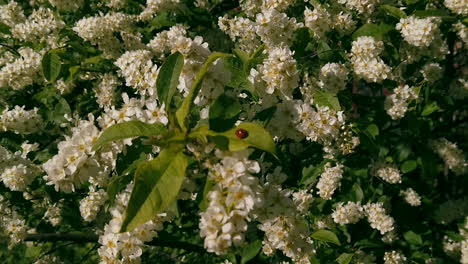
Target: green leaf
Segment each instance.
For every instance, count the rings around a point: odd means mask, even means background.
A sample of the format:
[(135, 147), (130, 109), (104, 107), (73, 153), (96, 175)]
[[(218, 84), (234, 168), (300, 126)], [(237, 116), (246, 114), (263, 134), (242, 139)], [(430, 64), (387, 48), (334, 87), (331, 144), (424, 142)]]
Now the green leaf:
[(154, 136), (162, 134), (168, 131), (163, 124), (158, 122), (153, 124), (149, 124), (139, 121), (129, 121), (127, 122), (115, 124), (105, 130), (101, 135), (93, 146), (93, 150), (97, 150), (103, 145), (109, 142), (133, 137), (146, 136)]
[(405, 12), (398, 8), (393, 6), (387, 5), (383, 5), (379, 7), (382, 9), (388, 14), (393, 17), (398, 18), (396, 19), (404, 18), (407, 16)]
[(206, 179), (206, 180), (203, 191), (203, 197), (202, 201), (198, 204), (200, 210), (205, 211), (208, 207), (207, 195), (211, 190), (214, 185), (215, 187), (216, 182), (212, 180), (208, 179)]
[(57, 53), (56, 50), (50, 50), (43, 56), (41, 64), (42, 64), (42, 71), (44, 76), (47, 80), (51, 82), (55, 81), (58, 77), (61, 71), (61, 61), (60, 57)]
[(131, 231), (136, 227), (154, 218), (156, 214), (161, 213), (174, 203), (185, 178), (185, 172), (188, 165), (188, 157), (182, 152), (183, 144), (170, 149), (163, 149), (155, 159), (141, 164), (138, 168), (135, 174), (134, 185), (125, 214), (121, 229), (121, 232)]
[(312, 165), (308, 167), (304, 167), (302, 170), (302, 177), (300, 182), (302, 185), (306, 185), (313, 184), (317, 181), (318, 177), (323, 173), (325, 164), (329, 161), (325, 160), (320, 163), (321, 164), (315, 165), (317, 166)]
[(427, 116), (440, 109), (440, 108), (437, 103), (435, 101), (431, 103), (426, 105), (423, 110), (421, 114), (421, 116)]
[(322, 229), (313, 233), (311, 236), (313, 238), (320, 241), (332, 243), (337, 245), (341, 245), (341, 244), (336, 234), (331, 231), (323, 229)]
[(322, 106), (327, 106), (331, 109), (336, 111), (340, 111), (341, 107), (338, 99), (336, 95), (336, 94), (325, 91), (317, 90), (314, 95), (314, 102), (319, 105)]
[(404, 173), (408, 173), (416, 169), (417, 167), (417, 162), (414, 160), (408, 160), (404, 162), (401, 167), (401, 171)]
[(248, 244), (242, 248), (240, 253), (241, 257), (241, 264), (245, 264), (246, 263), (250, 260), (254, 258), (260, 251), (262, 247), (262, 242), (261, 240), (257, 240), (253, 242)]
[(355, 183), (352, 187), (351, 192), (351, 201), (356, 202), (361, 202), (363, 200), (364, 196), (363, 190), (359, 184)]
[(233, 52), (243, 63), (245, 65), (247, 65), (249, 60), (249, 55), (245, 52), (239, 49), (234, 49)]
[(191, 87), (189, 93), (182, 103), (181, 107), (180, 107), (176, 113), (176, 118), (179, 125), (181, 129), (185, 132), (187, 131), (186, 122), (187, 117), (190, 112), (195, 98), (198, 94), (201, 88), (203, 78), (204, 78), (208, 70), (210, 65), (219, 58), (231, 56), (230, 54), (215, 52), (210, 55), (202, 66), (198, 74), (197, 74), (196, 78)]
[(373, 124), (371, 124), (367, 126), (366, 130), (375, 140), (375, 137), (379, 135), (379, 130), (377, 126), (378, 125)]
[(11, 27), (1, 22), (0, 23), (0, 33), (8, 34), (12, 34), (11, 33), (10, 31)]
[(439, 9), (436, 9), (432, 10), (418, 10), (414, 12), (414, 15), (420, 17), (434, 17), (432, 16), (441, 17), (450, 17), (450, 12), (445, 10)]
[(403, 236), (408, 243), (415, 245), (420, 245), (422, 244), (422, 240), (421, 236), (417, 234), (412, 231), (408, 231), (403, 234)]
[(209, 112), (209, 123), (210, 129), (219, 132), (225, 131), (233, 126), (237, 120), (237, 118), (241, 111), (241, 105), (236, 98), (230, 97), (224, 94), (223, 94), (218, 97), (210, 107)]
[(355, 254), (347, 253), (342, 253), (336, 260), (338, 264), (349, 264), (351, 261), (354, 255)]
[[(221, 134), (229, 139), (229, 151), (239, 151), (245, 149), (249, 147), (254, 147), (268, 152), (276, 156), (275, 144), (271, 136), (263, 127), (255, 123), (245, 122), (240, 124), (236, 127)], [(248, 136), (244, 138), (237, 138), (236, 133), (240, 128), (248, 132)]]
[(177, 88), (178, 83), (181, 72), (184, 65), (184, 58), (182, 54), (177, 52), (168, 57), (164, 62), (161, 67), (157, 78), (156, 85), (158, 97), (159, 102), (165, 103), (166, 111), (168, 110), (173, 96)]
[(362, 36), (369, 36), (373, 37), (378, 40), (382, 40), (385, 35), (389, 32), (395, 28), (393, 26), (383, 23), (379, 24), (375, 24), (369, 23), (370, 24), (365, 24), (355, 31), (352, 35), (352, 39), (355, 40), (359, 37)]
[(323, 61), (331, 61), (334, 55), (332, 50), (330, 46), (324, 41), (320, 41), (318, 44), (316, 51), (317, 52), (317, 56)]

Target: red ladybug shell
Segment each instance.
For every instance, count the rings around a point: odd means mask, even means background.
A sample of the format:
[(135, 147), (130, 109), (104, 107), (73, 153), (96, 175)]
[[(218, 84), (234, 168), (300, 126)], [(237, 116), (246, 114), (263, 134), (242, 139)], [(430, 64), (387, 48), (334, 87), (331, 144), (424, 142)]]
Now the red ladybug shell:
[(249, 136), (247, 135), (249, 135), (247, 130), (243, 129), (239, 129), (235, 131), (236, 138), (237, 136), (239, 139), (243, 139), (247, 137)]

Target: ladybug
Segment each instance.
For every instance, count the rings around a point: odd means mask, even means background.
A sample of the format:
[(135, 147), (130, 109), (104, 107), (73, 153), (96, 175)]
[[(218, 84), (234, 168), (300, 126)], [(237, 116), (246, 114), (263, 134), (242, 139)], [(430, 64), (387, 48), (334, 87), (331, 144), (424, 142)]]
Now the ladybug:
[(240, 139), (244, 139), (248, 137), (248, 135), (249, 135), (247, 130), (241, 128), (241, 129), (236, 130), (235, 133), (236, 137)]

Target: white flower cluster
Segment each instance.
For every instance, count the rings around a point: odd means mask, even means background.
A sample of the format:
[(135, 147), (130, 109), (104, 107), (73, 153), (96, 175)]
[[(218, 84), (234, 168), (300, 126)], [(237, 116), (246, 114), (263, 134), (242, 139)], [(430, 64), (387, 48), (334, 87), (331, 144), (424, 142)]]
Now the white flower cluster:
[(269, 50), (267, 59), (258, 67), (262, 80), (266, 82), (265, 92), (268, 94), (276, 93), (285, 97), (286, 98), (292, 98), (292, 92), (298, 85), (299, 77), (295, 59), (293, 57), (294, 52), (293, 52), (286, 46), (281, 47), (275, 47)]
[(284, 46), (288, 44), (292, 39), (294, 30), (302, 26), (302, 23), (297, 23), (295, 18), (289, 18), (285, 13), (281, 13), (274, 9), (267, 9), (256, 15), (256, 21), (257, 25), (256, 32), (257, 34), (265, 44), (270, 49), (277, 46)]
[(387, 182), (392, 184), (401, 183), (401, 175), (399, 170), (398, 169), (398, 168), (391, 166), (387, 167), (385, 167), (381, 168), (376, 171), (376, 175), (383, 180)]
[(177, 7), (179, 5), (180, 1), (181, 0), (147, 0), (146, 6), (142, 13), (139, 14), (138, 19), (142, 21), (150, 20), (157, 12), (159, 12)]
[(373, 37), (365, 36), (361, 36), (356, 40), (352, 42), (351, 57), (351, 62), (353, 66), (354, 72), (358, 77), (363, 79), (369, 82), (380, 82), (388, 78), (391, 72), (391, 68), (383, 62), (379, 55), (383, 50), (384, 46), (382, 41), (376, 41)]
[(11, 32), (13, 37), (23, 41), (35, 41), (40, 42), (47, 39), (52, 35), (54, 35), (61, 29), (65, 26), (64, 22), (54, 17), (54, 12), (50, 9), (41, 7), (34, 10), (30, 16), (22, 23), (16, 24), (11, 30)]
[(112, 105), (114, 105), (116, 98), (115, 90), (120, 84), (120, 82), (116, 76), (110, 73), (105, 73), (102, 77), (102, 78), (99, 82), (94, 89), (96, 96), (97, 102), (101, 108), (106, 109), (111, 108)]
[(22, 216), (18, 214), (15, 207), (10, 205), (10, 203), (0, 194), (0, 231), (1, 231), (10, 237), (9, 246), (10, 248), (15, 245), (22, 241), (25, 237), (29, 229), (26, 222)]
[(232, 245), (239, 246), (244, 242), (244, 234), (247, 230), (247, 222), (250, 221), (249, 214), (260, 201), (258, 179), (251, 174), (260, 172), (260, 167), (257, 162), (248, 160), (249, 151), (244, 151), (240, 152), (234, 153), (217, 154), (223, 158), (219, 163), (212, 165), (207, 164), (210, 170), (208, 175), (209, 179), (215, 182), (213, 189), (208, 193), (207, 197), (209, 202), (206, 210), (202, 212), (199, 225), (200, 231), (200, 235), (205, 238), (204, 245), (208, 252), (213, 252), (219, 255), (225, 254)]
[(83, 6), (84, 0), (76, 0), (72, 1), (66, 0), (48, 0), (49, 3), (53, 6), (60, 10), (67, 11), (75, 11), (79, 9)]
[(9, 62), (4, 66), (0, 69), (0, 88), (10, 88), (16, 90), (21, 90), (27, 86), (40, 81), (39, 74), (41, 70), (41, 63), (42, 55), (29, 47), (19, 48), (18, 52), (21, 56), (14, 60)]
[(458, 175), (462, 175), (466, 171), (468, 167), (468, 163), (465, 159), (463, 152), (458, 148), (456, 144), (451, 142), (444, 138), (439, 138), (431, 143), (434, 150), (442, 159), (445, 163), (448, 168)]
[(122, 13), (111, 12), (106, 14), (92, 17), (82, 18), (81, 20), (77, 21), (73, 29), (80, 37), (87, 41), (90, 41), (93, 45), (97, 45), (103, 52), (105, 57), (112, 58), (116, 58), (121, 55), (121, 42), (112, 34), (115, 32), (120, 32), (126, 30), (131, 24), (133, 20), (132, 16)]
[(333, 219), (335, 223), (342, 225), (346, 224), (350, 224), (357, 223), (361, 218), (365, 217), (363, 208), (360, 202), (349, 202), (345, 205), (341, 202), (339, 203), (338, 203), (335, 210), (332, 214)]
[(462, 23), (455, 23), (457, 24), (453, 24), (453, 26), (456, 31), (459, 38), (463, 41), (465, 45), (468, 45), (468, 27)]
[(432, 83), (442, 78), (443, 76), (443, 70), (439, 63), (428, 63), (424, 65), (420, 72), (421, 72), (425, 80)]
[(53, 203), (47, 199), (46, 200), (46, 205), (47, 209), (43, 217), (45, 219), (53, 225), (54, 227), (59, 225), (62, 221), (61, 211), (63, 206), (62, 202), (64, 201), (62, 200), (57, 203)]
[(416, 192), (411, 188), (407, 188), (407, 189), (403, 191), (402, 189), (400, 192), (400, 196), (401, 194), (404, 198), (406, 202), (412, 206), (420, 206), (421, 204), (421, 198), (417, 192)]
[(384, 257), (384, 264), (405, 264), (407, 259), (406, 258), (403, 254), (394, 250), (390, 251), (385, 252)]
[(318, 193), (320, 197), (326, 200), (331, 200), (331, 197), (336, 189), (339, 187), (343, 172), (343, 165), (339, 164), (335, 164), (337, 165), (332, 168), (331, 163), (327, 163), (324, 168), (324, 172), (320, 176), (320, 178), (317, 184)]
[(94, 125), (94, 119), (91, 115), (88, 120), (80, 120), (77, 126), (72, 129), (72, 137), (66, 136), (65, 141), (58, 143), (58, 154), (53, 157), (41, 166), (47, 174), (44, 178), (48, 185), (54, 185), (56, 191), (68, 192), (73, 192), (84, 183), (90, 180), (94, 185), (105, 186), (107, 183), (108, 176), (115, 165), (116, 154), (119, 150), (116, 144), (105, 148), (96, 154), (92, 149), (93, 144), (97, 139), (100, 134), (100, 130)]
[(81, 216), (82, 216), (85, 221), (90, 222), (94, 220), (99, 212), (101, 206), (106, 202), (107, 198), (107, 193), (104, 189), (100, 189), (96, 191), (94, 187), (90, 185), (88, 196), (87, 196), (80, 201), (80, 205), (79, 207)]
[(363, 15), (368, 16), (372, 14), (374, 10), (376, 5), (380, 4), (380, 0), (338, 0), (337, 2), (346, 6), (348, 9), (357, 11), (359, 14)]
[(440, 35), (438, 27), (433, 18), (417, 18), (414, 16), (409, 16), (411, 17), (401, 18), (399, 23), (396, 25), (396, 29), (400, 31), (405, 41), (414, 46), (419, 47), (429, 47), (432, 42), (436, 37)]
[(318, 39), (323, 39), (326, 33), (332, 29), (332, 18), (331, 14), (327, 10), (327, 9), (323, 7), (319, 4), (315, 4), (313, 11), (306, 7), (304, 11), (305, 26), (311, 29), (315, 38)]
[(468, 1), (464, 0), (444, 0), (444, 5), (449, 9), (455, 13), (460, 15), (464, 15), (464, 16), (468, 15)]
[(393, 230), (394, 228), (394, 219), (390, 216), (387, 215), (382, 203), (367, 203), (367, 204), (363, 206), (365, 214), (372, 228), (379, 230), (382, 235)]
[(410, 102), (418, 98), (418, 96), (415, 91), (414, 88), (407, 85), (403, 85), (398, 87), (393, 90), (393, 94), (387, 97), (386, 97), (384, 105), (388, 115), (394, 120), (401, 119), (405, 114), (408, 109)]
[(281, 172), (281, 168), (277, 167), (272, 174), (266, 176), (266, 181), (262, 186), (262, 203), (258, 204), (256, 210), (254, 211), (256, 219), (260, 221), (259, 229), (265, 232), (263, 244), (263, 253), (267, 255), (272, 255), (277, 250), (282, 251), (284, 255), (292, 259), (294, 263), (309, 264), (311, 256), (315, 254), (313, 246), (313, 242), (310, 238), (311, 232), (302, 215), (307, 213), (310, 204), (312, 200), (312, 195), (306, 191), (292, 192), (293, 191), (281, 188), (281, 183), (285, 180), (287, 176)]
[(464, 240), (461, 243), (461, 257), (460, 262), (463, 264), (467, 264), (468, 262), (468, 216), (465, 216), (465, 218), (464, 225), (459, 228), (460, 235), (463, 236)]
[(295, 0), (240, 0), (240, 5), (242, 10), (249, 16), (253, 16), (257, 13), (261, 12), (261, 10), (275, 9), (276, 10), (280, 12), (285, 11), (290, 5), (294, 3)]
[(43, 120), (41, 116), (38, 113), (39, 108), (35, 108), (31, 110), (25, 110), (25, 106), (14, 106), (16, 107), (10, 110), (7, 107), (0, 116), (0, 131), (11, 131), (17, 134), (29, 134), (38, 132), (41, 129)]
[(172, 215), (168, 213), (162, 213), (155, 216), (154, 219), (136, 227), (133, 231), (121, 233), (119, 232), (121, 227), (124, 215), (124, 212), (130, 198), (131, 191), (133, 187), (133, 183), (130, 183), (125, 190), (120, 193), (116, 196), (114, 206), (109, 210), (112, 216), (112, 220), (104, 226), (104, 233), (99, 238), (99, 242), (102, 246), (98, 249), (98, 253), (101, 259), (101, 263), (140, 263), (140, 258), (143, 252), (142, 248), (145, 242), (151, 241), (157, 234), (157, 231), (163, 230), (163, 222), (172, 219)]
[(16, 2), (11, 0), (8, 4), (4, 5), (0, 5), (0, 21), (5, 24), (11, 27), (14, 27), (15, 25), (23, 23), (26, 19), (26, 18), (23, 11), (21, 6)]
[(8, 188), (13, 191), (25, 191), (29, 185), (33, 182), (40, 172), (40, 169), (29, 160), (26, 157), (25, 151), (24, 153), (18, 152), (12, 153), (6, 149), (0, 146), (0, 181)]
[(254, 52), (260, 45), (260, 41), (256, 33), (257, 26), (256, 22), (244, 17), (236, 17), (229, 19), (227, 15), (218, 18), (218, 25), (221, 30), (228, 34), (231, 39), (236, 42), (240, 49), (248, 53)]
[(333, 93), (336, 93), (346, 88), (346, 83), (347, 79), (348, 71), (345, 65), (336, 63), (327, 63), (321, 68), (319, 76), (319, 86), (323, 89)]
[(151, 97), (156, 95), (155, 90), (155, 86), (157, 78), (158, 72), (158, 66), (151, 61), (153, 56), (151, 52), (147, 50), (137, 50), (135, 51), (128, 51), (124, 53), (121, 57), (116, 60), (115, 65), (120, 68), (119, 73), (126, 81), (126, 85), (135, 88), (142, 96), (147, 94)]
[[(183, 25), (178, 24), (165, 31), (160, 32), (152, 39), (148, 45), (157, 56), (164, 58), (167, 53), (171, 53), (180, 52), (184, 57), (184, 66), (178, 84), (178, 90), (186, 97), (192, 84), (196, 77), (201, 66), (211, 53), (208, 47), (208, 43), (204, 42), (202, 37), (197, 36), (193, 39), (187, 37), (187, 31)], [(230, 73), (225, 70), (221, 60), (217, 60), (210, 68), (202, 83), (201, 91), (197, 96), (194, 102), (197, 105), (205, 105), (209, 104), (223, 92), (224, 84), (230, 79)]]

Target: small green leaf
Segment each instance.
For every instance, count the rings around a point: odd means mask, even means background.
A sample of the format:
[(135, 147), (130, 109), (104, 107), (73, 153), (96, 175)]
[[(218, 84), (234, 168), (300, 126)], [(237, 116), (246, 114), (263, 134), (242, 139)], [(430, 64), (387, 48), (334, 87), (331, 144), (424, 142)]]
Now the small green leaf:
[(315, 165), (317, 166), (312, 165), (308, 167), (304, 167), (302, 170), (302, 177), (300, 182), (302, 185), (306, 185), (313, 184), (317, 181), (318, 177), (323, 173), (325, 164), (329, 161), (325, 160), (321, 162), (322, 163)]
[(11, 33), (10, 31), (11, 27), (1, 22), (0, 23), (0, 33), (8, 34), (12, 34)]
[(186, 122), (187, 117), (190, 112), (195, 98), (198, 94), (201, 88), (202, 82), (211, 64), (218, 59), (222, 57), (227, 57), (232, 55), (223, 53), (215, 52), (210, 55), (202, 66), (198, 74), (197, 74), (196, 78), (191, 87), (189, 93), (182, 103), (182, 104), (176, 113), (176, 118), (179, 125), (181, 129), (185, 132), (187, 131)]
[(314, 95), (314, 102), (319, 105), (323, 106), (327, 106), (331, 109), (336, 111), (340, 111), (341, 107), (338, 99), (336, 95), (336, 94), (325, 91), (317, 90)]
[[(236, 127), (221, 134), (229, 139), (229, 151), (239, 151), (245, 149), (249, 147), (253, 147), (269, 152), (274, 155), (276, 155), (275, 144), (270, 134), (261, 126), (255, 123), (245, 122), (240, 124)], [(235, 134), (240, 128), (248, 132), (248, 136), (244, 138), (240, 138)]]
[(208, 194), (211, 190), (214, 185), (215, 187), (216, 182), (212, 180), (206, 179), (205, 185), (203, 191), (203, 198), (201, 202), (200, 202), (198, 206), (199, 206), (200, 210), (204, 211), (208, 208), (208, 204), (207, 197)]
[(245, 52), (239, 49), (234, 49), (233, 51), (236, 56), (242, 61), (244, 65), (247, 65), (249, 60), (249, 55)]
[(393, 17), (400, 19), (400, 18), (404, 18), (407, 16), (405, 12), (398, 8), (393, 6), (387, 5), (383, 5), (379, 7), (382, 9), (388, 14)]
[(241, 257), (241, 264), (245, 264), (246, 263), (250, 260), (254, 258), (260, 251), (262, 247), (262, 242), (261, 240), (257, 240), (253, 242), (249, 244), (248, 244), (242, 248), (240, 253)]
[(347, 253), (342, 253), (336, 260), (338, 264), (349, 264), (351, 261), (354, 255), (355, 254)]
[(209, 121), (210, 129), (219, 132), (225, 131), (233, 126), (237, 120), (237, 118), (241, 111), (241, 106), (237, 99), (228, 96), (223, 94), (218, 97), (210, 107), (209, 114)]
[(133, 137), (148, 136), (153, 136), (160, 135), (168, 131), (162, 123), (149, 124), (139, 121), (129, 121), (127, 122), (115, 124), (105, 130), (101, 135), (93, 146), (93, 150), (97, 150), (103, 145), (109, 142)]
[(359, 184), (355, 183), (352, 187), (351, 192), (351, 201), (356, 202), (361, 202), (363, 200), (364, 196), (363, 190)]
[(159, 71), (156, 83), (158, 98), (159, 102), (165, 103), (166, 110), (169, 109), (170, 104), (173, 96), (177, 88), (178, 83), (181, 72), (184, 65), (184, 58), (182, 54), (177, 52), (168, 57), (164, 62)]
[(382, 40), (385, 35), (389, 32), (395, 28), (385, 23), (378, 24), (374, 24), (370, 23), (369, 24), (365, 24), (355, 31), (352, 35), (352, 39), (355, 40), (359, 37), (362, 36), (369, 36), (373, 37), (378, 40)]
[(427, 116), (440, 109), (440, 108), (437, 103), (435, 101), (431, 103), (426, 105), (423, 110), (421, 114), (421, 116)]
[(373, 124), (371, 124), (367, 126), (366, 130), (371, 136), (375, 138), (375, 137), (379, 135), (379, 130), (377, 126), (378, 125)]
[(403, 234), (403, 236), (408, 243), (415, 245), (420, 245), (422, 244), (422, 240), (421, 236), (417, 234), (412, 231), (408, 231)]
[(408, 173), (416, 169), (417, 167), (417, 162), (414, 160), (408, 160), (404, 162), (401, 167), (401, 171), (404, 173)]
[(341, 244), (336, 234), (331, 231), (323, 229), (322, 229), (313, 233), (311, 236), (313, 238), (320, 241), (332, 243), (337, 245), (341, 245)]
[(51, 82), (55, 81), (58, 77), (61, 71), (61, 66), (62, 66), (60, 57), (57, 53), (56, 50), (50, 50), (43, 56), (41, 64), (42, 64), (42, 71), (44, 76), (47, 80)]
[(121, 229), (121, 232), (131, 231), (136, 227), (154, 218), (156, 214), (161, 213), (173, 204), (179, 192), (185, 177), (185, 171), (188, 165), (188, 157), (182, 152), (183, 144), (170, 149), (163, 149), (156, 158), (150, 161), (142, 163), (138, 168), (135, 174), (134, 185), (125, 214)]

